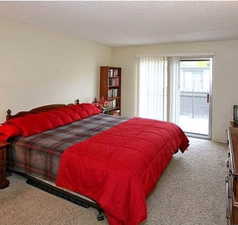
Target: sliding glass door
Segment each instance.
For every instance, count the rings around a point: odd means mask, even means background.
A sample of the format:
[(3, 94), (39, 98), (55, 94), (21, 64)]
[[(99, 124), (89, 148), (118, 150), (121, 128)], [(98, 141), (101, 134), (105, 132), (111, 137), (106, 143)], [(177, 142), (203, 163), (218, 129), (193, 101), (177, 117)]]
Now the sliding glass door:
[(210, 91), (211, 87), (212, 59), (180, 59), (174, 62), (176, 64), (177, 62), (177, 70), (174, 70), (173, 75), (173, 94), (174, 103), (172, 112), (174, 115), (174, 120), (183, 130), (189, 134), (193, 135), (197, 135), (206, 137), (210, 137), (211, 133), (210, 130), (211, 126), (210, 100), (211, 96)]

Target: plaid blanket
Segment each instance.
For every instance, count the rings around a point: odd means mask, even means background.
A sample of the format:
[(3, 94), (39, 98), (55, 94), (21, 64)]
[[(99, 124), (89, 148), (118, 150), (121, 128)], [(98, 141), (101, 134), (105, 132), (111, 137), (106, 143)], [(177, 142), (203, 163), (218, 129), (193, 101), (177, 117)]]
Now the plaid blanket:
[(8, 152), (8, 159), (9, 165), (7, 166), (11, 169), (31, 175), (38, 176), (44, 179), (51, 181), (55, 181), (59, 164), (60, 157), (63, 152), (69, 147), (75, 144), (83, 141), (99, 133), (112, 127), (128, 120), (128, 119), (121, 117), (114, 117), (109, 115), (101, 114), (97, 114), (97, 115), (89, 117), (85, 119), (73, 122), (73, 123), (50, 130), (34, 135), (27, 137), (19, 137), (14, 139), (11, 147)]

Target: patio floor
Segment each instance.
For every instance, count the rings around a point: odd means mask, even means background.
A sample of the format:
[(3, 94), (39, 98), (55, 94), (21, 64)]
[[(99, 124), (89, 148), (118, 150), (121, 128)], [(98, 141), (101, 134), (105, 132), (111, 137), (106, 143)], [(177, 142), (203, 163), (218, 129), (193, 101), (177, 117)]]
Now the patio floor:
[(208, 135), (209, 128), (208, 123), (209, 125), (208, 118), (192, 118), (188, 116), (181, 116), (180, 114), (178, 125), (184, 130), (182, 131), (189, 132), (199, 134)]

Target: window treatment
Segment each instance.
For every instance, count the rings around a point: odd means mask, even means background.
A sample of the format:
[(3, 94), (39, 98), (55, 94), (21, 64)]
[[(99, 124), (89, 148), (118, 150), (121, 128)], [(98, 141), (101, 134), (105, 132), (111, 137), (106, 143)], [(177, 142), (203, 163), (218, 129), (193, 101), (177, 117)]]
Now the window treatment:
[(138, 95), (139, 97), (138, 114), (140, 117), (149, 118), (153, 119), (166, 120), (167, 108), (166, 104), (167, 94), (167, 57), (149, 56), (143, 56), (139, 58), (139, 63), (138, 67), (139, 77), (139, 82)]
[(179, 64), (180, 58), (178, 57), (171, 57), (169, 58), (170, 72), (170, 95), (170, 121), (175, 123), (177, 124), (179, 123), (180, 105), (180, 89), (179, 70)]

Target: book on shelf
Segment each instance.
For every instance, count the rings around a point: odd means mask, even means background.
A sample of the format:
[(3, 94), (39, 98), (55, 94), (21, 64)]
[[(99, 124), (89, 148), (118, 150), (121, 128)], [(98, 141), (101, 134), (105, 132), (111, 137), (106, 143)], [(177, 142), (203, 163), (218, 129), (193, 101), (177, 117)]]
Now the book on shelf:
[(108, 92), (108, 97), (110, 98), (114, 97), (118, 97), (118, 89), (114, 88), (115, 89), (109, 89)]
[(113, 69), (109, 69), (108, 72), (109, 77), (113, 77), (114, 76)]
[(118, 77), (112, 78), (112, 76), (110, 80), (109, 78), (109, 86), (119, 86), (119, 78)]
[(114, 75), (113, 73), (114, 77), (118, 76), (118, 70), (116, 68), (114, 71)]
[(119, 76), (118, 75), (118, 70), (116, 69), (109, 69), (108, 71), (108, 75), (110, 78), (115, 77)]
[(116, 108), (116, 99), (111, 100), (113, 101), (109, 101), (109, 107), (113, 109)]

